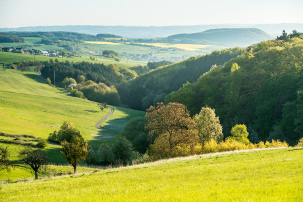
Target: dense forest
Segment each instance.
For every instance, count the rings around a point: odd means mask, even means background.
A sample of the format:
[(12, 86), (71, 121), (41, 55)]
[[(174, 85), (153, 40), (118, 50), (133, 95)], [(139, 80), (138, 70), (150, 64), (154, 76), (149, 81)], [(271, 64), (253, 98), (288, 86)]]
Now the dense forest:
[(0, 43), (20, 43), (25, 42), (25, 39), (21, 37), (8, 35), (4, 34), (0, 34)]
[(250, 135), (250, 140), (254, 142), (276, 139), (285, 140), (291, 144), (295, 144), (302, 137), (303, 125), (303, 46), (303, 40), (293, 36), (300, 36), (297, 34), (292, 34), (288, 35), (284, 32), (278, 39), (260, 43), (248, 47), (244, 53), (237, 57), (232, 59), (223, 66), (218, 66), (213, 68), (208, 72), (204, 74), (195, 83), (188, 83), (178, 90), (169, 94), (166, 98), (166, 102), (178, 102), (186, 105), (192, 115), (198, 113), (201, 107), (208, 106), (215, 109), (223, 126), (224, 137), (227, 137), (232, 126), (236, 124), (247, 124)]
[(93, 41), (97, 41), (102, 40), (106, 38), (121, 38), (121, 37), (116, 35), (110, 34), (96, 34), (98, 35), (85, 34), (74, 32), (69, 32), (58, 31), (54, 32), (3, 32), (3, 34), (8, 35), (22, 37), (43, 37), (51, 39), (57, 39), (74, 40)]
[(127, 104), (130, 108), (143, 110), (147, 109), (150, 105), (154, 105), (159, 102), (164, 101), (165, 96), (171, 92), (179, 89), (184, 84), (187, 82), (193, 82), (197, 80), (199, 76), (206, 72), (210, 70), (213, 65), (222, 65), (226, 62), (235, 57), (241, 54), (244, 50), (240, 48), (234, 48), (232, 49), (227, 49), (220, 51), (214, 51), (213, 53), (206, 55), (189, 58), (188, 60), (173, 64), (160, 67), (156, 69), (145, 74), (141, 75), (130, 81), (122, 84), (117, 87), (121, 98), (122, 103)]

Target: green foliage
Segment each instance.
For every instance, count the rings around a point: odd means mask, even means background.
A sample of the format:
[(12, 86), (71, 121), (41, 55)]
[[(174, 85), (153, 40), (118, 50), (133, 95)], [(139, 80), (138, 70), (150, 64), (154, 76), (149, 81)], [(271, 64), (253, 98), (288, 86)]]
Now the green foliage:
[(48, 144), (46, 140), (44, 139), (40, 139), (38, 143), (37, 142), (37, 147), (40, 148), (44, 148), (48, 147)]
[(200, 112), (199, 114), (195, 115), (194, 120), (196, 123), (198, 131), (198, 134), (200, 138), (200, 143), (204, 146), (205, 142), (209, 141), (212, 139), (218, 142), (222, 141), (223, 139), (222, 127), (221, 125), (218, 117), (216, 117), (215, 110), (208, 107), (203, 107)]
[(10, 155), (7, 147), (5, 148), (0, 145), (0, 171), (5, 170), (10, 171), (10, 169), (12, 166), (12, 164), (10, 160), (9, 161), (9, 157)]
[(96, 154), (93, 148), (94, 147), (92, 147), (88, 145), (87, 150), (88, 151), (86, 156), (86, 160), (87, 164), (96, 164), (97, 160), (96, 158)]
[(120, 56), (118, 52), (111, 50), (103, 50), (102, 53), (103, 56), (108, 57), (112, 57), (119, 58), (119, 56)]
[(146, 125), (146, 119), (142, 117), (138, 117), (131, 119), (125, 126), (121, 132), (120, 135), (126, 137), (133, 145), (134, 149), (140, 152), (141, 153), (145, 153), (149, 144), (148, 137), (148, 132), (145, 127)]
[(35, 174), (35, 179), (38, 179), (38, 171), (43, 165), (47, 165), (48, 161), (48, 158), (44, 156), (41, 149), (34, 150), (27, 148), (20, 150), (20, 156), (24, 158), (23, 159), (24, 163), (28, 165), (34, 170)]
[(112, 151), (114, 155), (115, 163), (115, 164), (120, 165), (124, 165), (131, 164), (132, 159), (132, 155), (133, 149), (132, 144), (125, 138), (120, 136), (116, 138), (114, 143), (112, 147)]
[(22, 42), (21, 43), (25, 42), (25, 39), (20, 37), (9, 35), (4, 34), (0, 34), (0, 43), (18, 43)]
[(303, 138), (301, 138), (297, 144), (296, 147), (303, 147)]
[(247, 130), (247, 127), (243, 124), (239, 124), (232, 127), (230, 134), (231, 132), (231, 137), (228, 138), (232, 140), (233, 140), (246, 144), (246, 145), (250, 143), (248, 139), (249, 132), (248, 134)]
[(79, 83), (85, 82), (86, 79), (85, 76), (81, 75), (78, 75), (76, 80), (78, 84)]
[[(220, 121), (223, 127), (223, 134), (227, 137), (233, 125), (233, 118), (237, 117), (239, 123), (250, 124), (258, 137), (255, 141), (257, 143), (258, 139), (263, 141), (267, 140), (275, 124), (280, 123), (281, 127), (286, 139), (293, 145), (298, 141), (303, 131), (301, 114), (296, 112), (302, 108), (301, 104), (302, 102), (298, 92), (300, 92), (302, 87), (303, 65), (301, 56), (303, 53), (303, 40), (295, 37), (286, 43), (282, 43), (278, 40), (263, 42), (248, 47), (246, 51), (236, 58), (232, 59), (222, 67), (217, 67), (202, 76), (194, 83), (188, 83), (175, 92), (169, 94), (166, 98), (166, 102), (179, 102), (183, 104), (188, 108), (192, 115), (199, 113), (200, 107), (207, 106), (216, 109), (216, 114), (220, 117)], [(232, 71), (235, 64), (241, 68), (235, 71)]]
[(67, 87), (72, 84), (77, 84), (76, 80), (75, 79), (66, 77), (64, 80), (59, 83), (59, 86), (62, 87)]
[(69, 143), (73, 141), (73, 136), (75, 136), (82, 137), (79, 130), (75, 128), (74, 124), (70, 121), (65, 121), (60, 128), (59, 132), (55, 131), (49, 135), (48, 140), (51, 141), (61, 143), (65, 141)]
[(101, 163), (102, 165), (106, 165), (110, 164), (114, 162), (115, 158), (112, 148), (108, 143), (102, 142), (98, 150), (97, 156), (96, 158), (98, 163)]
[[(176, 63), (155, 69), (155, 70), (139, 76), (134, 79), (129, 81), (126, 86), (124, 83), (117, 87), (118, 91), (121, 96), (122, 103), (127, 104), (130, 108), (143, 110), (148, 108), (149, 106), (154, 105), (158, 102), (163, 102), (166, 95), (172, 92), (177, 90), (181, 87), (188, 82), (194, 82), (203, 74), (210, 70), (213, 64), (222, 65), (229, 60), (237, 56), (243, 52), (243, 49), (239, 48), (234, 48), (232, 49), (227, 49), (219, 51), (215, 51), (212, 53), (207, 55), (192, 57), (184, 61)], [(179, 97), (178, 95), (177, 99), (181, 101), (175, 100), (175, 102), (182, 102), (181, 99), (187, 99), (187, 97)], [(197, 110), (201, 110), (200, 106)], [(168, 98), (171, 100), (173, 98)]]
[(46, 79), (46, 83), (49, 85), (51, 85), (51, 81), (49, 77)]
[(61, 153), (64, 159), (65, 158), (74, 168), (74, 175), (76, 172), (77, 164), (80, 159), (86, 160), (85, 159), (88, 152), (88, 144), (83, 138), (76, 135), (73, 136), (73, 138), (72, 142), (68, 142), (64, 140), (61, 144), (62, 148), (61, 149)]

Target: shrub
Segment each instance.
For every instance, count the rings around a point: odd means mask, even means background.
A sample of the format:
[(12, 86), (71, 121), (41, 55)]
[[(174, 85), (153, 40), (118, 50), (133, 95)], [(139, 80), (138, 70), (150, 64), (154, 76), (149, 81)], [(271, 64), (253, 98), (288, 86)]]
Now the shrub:
[(301, 138), (296, 146), (297, 147), (303, 147), (303, 138)]
[(232, 128), (230, 133), (231, 133), (232, 136), (229, 138), (235, 140), (239, 142), (241, 142), (247, 145), (250, 143), (248, 137), (249, 133), (247, 131), (247, 127), (243, 124), (238, 124), (236, 125)]
[(142, 155), (140, 155), (139, 152), (137, 158), (135, 158), (132, 160), (132, 164), (137, 165), (135, 164), (140, 164), (150, 162), (151, 160), (147, 153), (146, 153)]
[(261, 141), (257, 144), (258, 148), (265, 148), (265, 145), (263, 141)]
[(90, 146), (87, 147), (88, 152), (86, 158), (86, 162), (89, 164), (96, 164), (96, 155), (93, 148)]
[(115, 164), (119, 165), (123, 165), (130, 164), (132, 159), (132, 154), (133, 150), (132, 145), (126, 138), (120, 136), (118, 137), (117, 137), (115, 142), (113, 145), (112, 149), (114, 156), (115, 160)]
[(46, 148), (48, 145), (47, 141), (44, 139), (40, 139), (36, 146), (39, 148)]
[(49, 77), (46, 79), (46, 83), (49, 85), (51, 85), (51, 81)]
[(112, 149), (110, 145), (106, 143), (102, 143), (99, 148), (98, 151), (96, 158), (96, 160), (99, 164), (100, 163), (104, 165), (107, 165), (113, 162), (114, 160), (114, 155)]
[(58, 132), (56, 131), (55, 131), (49, 135), (48, 140), (51, 141), (60, 143), (64, 141), (64, 140), (70, 143), (71, 141), (72, 143), (73, 137), (74, 135), (80, 137), (82, 137), (79, 130), (75, 128), (74, 124), (70, 121), (65, 121)]

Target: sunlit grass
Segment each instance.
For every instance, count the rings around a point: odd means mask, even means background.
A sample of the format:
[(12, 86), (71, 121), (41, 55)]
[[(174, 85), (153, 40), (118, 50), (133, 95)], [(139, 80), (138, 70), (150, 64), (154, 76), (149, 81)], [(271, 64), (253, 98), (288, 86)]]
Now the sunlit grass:
[(56, 179), (34, 181), (30, 182), (9, 184), (2, 185), (0, 199), (7, 201), (302, 201), (303, 191), (302, 179), (303, 175), (303, 149), (299, 148), (287, 148), (289, 149), (269, 150), (235, 153), (212, 156), (199, 156), (192, 159), (188, 158), (180, 158), (173, 161), (163, 161), (136, 166), (104, 170), (99, 172), (73, 177), (64, 177)]
[(209, 45), (205, 45), (189, 44), (175, 44), (159, 43), (139, 43), (139, 44), (152, 46), (166, 48), (175, 48), (182, 49), (188, 51), (197, 51), (197, 50), (205, 48), (211, 46)]

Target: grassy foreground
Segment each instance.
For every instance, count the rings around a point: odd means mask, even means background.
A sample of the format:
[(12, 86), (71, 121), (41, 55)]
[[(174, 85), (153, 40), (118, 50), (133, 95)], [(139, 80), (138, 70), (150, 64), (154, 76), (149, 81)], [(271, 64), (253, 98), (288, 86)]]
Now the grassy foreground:
[(99, 172), (87, 174), (81, 176), (65, 177), (54, 179), (39, 180), (30, 182), (14, 183), (2, 185), (0, 199), (4, 201), (123, 201), (303, 201), (303, 186), (302, 182), (303, 172), (303, 148), (288, 148), (286, 149), (268, 150), (211, 155), (197, 156), (185, 158), (173, 159), (124, 168), (110, 169)]

